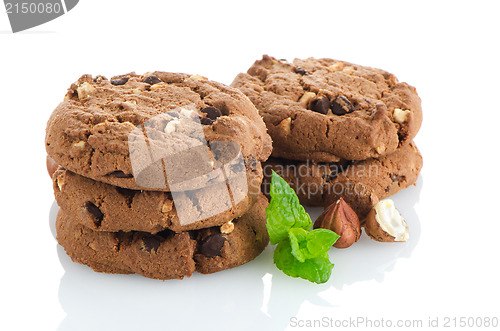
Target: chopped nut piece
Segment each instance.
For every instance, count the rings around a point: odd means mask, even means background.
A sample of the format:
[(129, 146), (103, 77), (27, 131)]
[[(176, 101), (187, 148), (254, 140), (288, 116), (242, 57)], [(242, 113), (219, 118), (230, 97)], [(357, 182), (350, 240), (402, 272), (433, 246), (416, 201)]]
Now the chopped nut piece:
[(163, 88), (165, 88), (168, 84), (161, 82), (163, 83), (159, 83), (152, 85), (151, 84), (150, 90), (152, 91), (157, 90)]
[(347, 74), (351, 74), (355, 71), (354, 67), (350, 66), (346, 66), (348, 67), (345, 67), (342, 71)]
[(73, 143), (73, 146), (76, 147), (83, 149), (84, 148), (86, 143), (84, 142), (86, 141), (80, 141), (76, 143)]
[(234, 223), (231, 221), (230, 221), (222, 225), (220, 229), (221, 233), (226, 234), (227, 234), (231, 233), (234, 229)]
[(84, 99), (90, 96), (95, 90), (95, 88), (90, 84), (86, 82), (83, 82), (77, 89), (77, 91), (79, 99)]
[(335, 71), (339, 71), (343, 70), (345, 65), (344, 64), (343, 62), (337, 62), (329, 66), (329, 68)]
[(291, 118), (289, 117), (280, 122), (277, 126), (279, 128), (285, 132), (285, 134), (290, 134), (291, 130)]
[(62, 175), (61, 175), (57, 177), (57, 185), (60, 191), (62, 191), (62, 189), (64, 185), (64, 183)]
[(376, 152), (380, 154), (384, 153), (386, 149), (386, 146), (383, 144), (381, 145), (376, 148)]
[(316, 94), (313, 92), (305, 92), (302, 96), (299, 101), (301, 103), (307, 108), (309, 104), (312, 100), (316, 98)]
[(200, 75), (196, 74), (191, 76), (187, 79), (194, 80), (208, 80), (208, 79)]
[(405, 122), (407, 119), (410, 112), (410, 110), (404, 110), (397, 108), (395, 108), (393, 113), (395, 121), (401, 124)]
[(163, 213), (167, 213), (171, 211), (173, 208), (173, 201), (171, 200), (165, 200), (163, 204), (161, 212)]
[(176, 126), (180, 124), (180, 120), (178, 118), (174, 118), (174, 119), (168, 122), (164, 130), (165, 133), (171, 133), (176, 131)]

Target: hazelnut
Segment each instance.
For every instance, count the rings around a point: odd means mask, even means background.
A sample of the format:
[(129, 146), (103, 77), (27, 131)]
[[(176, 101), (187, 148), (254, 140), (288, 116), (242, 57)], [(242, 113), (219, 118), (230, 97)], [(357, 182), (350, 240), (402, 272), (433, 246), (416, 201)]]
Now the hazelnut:
[(338, 234), (340, 237), (333, 246), (337, 248), (346, 248), (350, 246), (360, 238), (361, 232), (361, 228), (358, 216), (350, 206), (345, 202), (343, 198), (340, 198), (334, 203), (327, 207), (314, 223), (314, 228), (322, 228), (331, 230)]
[(53, 173), (54, 174), (58, 167), (58, 165), (51, 157), (47, 155), (46, 158), (46, 164), (47, 170), (49, 174), (50, 177), (52, 178)]
[(378, 202), (371, 210), (366, 218), (365, 225), (365, 231), (373, 240), (384, 242), (398, 242), (407, 241), (409, 238), (409, 232), (407, 224), (399, 212), (395, 207), (394, 202), (390, 199), (386, 199)]

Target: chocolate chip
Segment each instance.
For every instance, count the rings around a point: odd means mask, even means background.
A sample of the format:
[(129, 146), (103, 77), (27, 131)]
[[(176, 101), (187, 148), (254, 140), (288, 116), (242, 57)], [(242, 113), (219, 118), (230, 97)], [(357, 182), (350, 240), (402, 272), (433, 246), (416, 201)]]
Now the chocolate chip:
[(145, 83), (152, 85), (160, 83), (162, 81), (159, 78), (153, 75), (147, 77), (142, 81)]
[(166, 229), (161, 231), (157, 233), (156, 234), (156, 235), (162, 237), (164, 239), (168, 239), (174, 236), (176, 234), (172, 230)]
[(404, 176), (400, 176), (396, 174), (391, 174), (390, 177), (393, 182), (395, 182), (404, 181), (406, 177)]
[(130, 209), (132, 206), (133, 200), (137, 191), (129, 189), (119, 187), (115, 187), (117, 192), (126, 199), (124, 200)]
[(104, 217), (104, 215), (98, 207), (93, 203), (89, 201), (87, 201), (86, 203), (85, 201), (84, 207), (94, 218), (94, 222), (97, 227), (99, 227)]
[(144, 247), (143, 250), (149, 251), (150, 253), (153, 249), (155, 252), (156, 253), (161, 243), (161, 239), (159, 237), (151, 235), (147, 236), (144, 236), (142, 239)]
[(307, 75), (307, 71), (304, 69), (300, 67), (296, 67), (294, 70), (295, 73), (302, 75)]
[(200, 253), (206, 256), (207, 257), (214, 257), (220, 255), (224, 243), (227, 239), (220, 234), (214, 234), (205, 239), (200, 245), (199, 249)]
[(119, 187), (115, 187), (118, 193), (123, 196), (127, 198), (132, 197), (138, 192), (135, 190), (128, 189)]
[(215, 121), (216, 119), (222, 115), (219, 109), (218, 109), (214, 107), (211, 106), (201, 109), (201, 112), (208, 114), (205, 116)]
[(330, 106), (330, 102), (328, 98), (326, 97), (318, 99), (312, 101), (310, 104), (310, 110), (323, 114), (327, 114)]
[(123, 172), (124, 171), (118, 170), (107, 174), (110, 176), (112, 176), (118, 178), (132, 178), (133, 176), (132, 174), (128, 174)]
[(339, 164), (334, 163), (330, 163), (329, 165), (330, 173), (326, 181), (327, 182), (334, 180), (335, 180), (342, 171), (338, 165)]
[(354, 111), (354, 107), (352, 104), (345, 96), (339, 95), (336, 99), (332, 101), (331, 105), (332, 113), (339, 116), (344, 115), (348, 113), (352, 113)]
[(209, 125), (213, 124), (214, 121), (211, 119), (207, 117), (203, 117), (200, 119), (200, 123), (203, 125)]
[(258, 162), (256, 158), (252, 155), (247, 159), (246, 158), (245, 163), (246, 167), (252, 170), (252, 172), (256, 171), (257, 169)]
[(116, 79), (111, 81), (111, 84), (116, 86), (123, 85), (128, 82), (129, 78), (125, 77), (124, 78)]

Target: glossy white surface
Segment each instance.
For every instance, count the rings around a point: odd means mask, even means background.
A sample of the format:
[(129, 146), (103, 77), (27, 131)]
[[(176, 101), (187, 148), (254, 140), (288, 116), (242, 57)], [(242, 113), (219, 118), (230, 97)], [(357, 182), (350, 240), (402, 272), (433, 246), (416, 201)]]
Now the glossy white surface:
[[(0, 12), (0, 94), (2, 199), (1, 286), (2, 304), (0, 330), (255, 330), (297, 330), (308, 321), (390, 320), (421, 320), (424, 327), (437, 318), (442, 329), (447, 317), (499, 317), (500, 275), (496, 260), (500, 250), (498, 206), (498, 146), (500, 54), (497, 43), (500, 26), (494, 1), (466, 2), (337, 1), (279, 2), (265, 1), (231, 2), (99, 1), (81, 1), (69, 14), (29, 31), (13, 35), (8, 30), (7, 16)], [(102, 74), (108, 77), (125, 72), (159, 70), (197, 73), (228, 84), (264, 53), (283, 58), (315, 56), (330, 57), (386, 69), (418, 88), (424, 107), (424, 124), (415, 141), (424, 156), (424, 167), (418, 185), (394, 196), (396, 205), (409, 224), (411, 239), (406, 243), (375, 243), (364, 235), (358, 244), (346, 250), (331, 250), (331, 260), (336, 264), (330, 282), (320, 286), (285, 276), (272, 265), (272, 247), (248, 265), (212, 275), (197, 275), (182, 281), (156, 281), (133, 275), (101, 275), (71, 261), (53, 239), (49, 224), (55, 212), (51, 183), (45, 171), (44, 124), (70, 84), (83, 73)], [(321, 210), (309, 210), (315, 219)], [(359, 324), (357, 330), (370, 326)]]
[[(86, 330), (98, 328), (106, 329), (113, 328), (119, 316), (128, 316), (132, 319), (139, 317), (137, 328), (144, 319), (155, 325), (161, 325), (167, 314), (169, 327), (183, 327), (191, 314), (196, 313), (196, 319), (190, 322), (201, 327), (210, 321), (229, 328), (234, 321), (247, 321), (237, 328), (253, 330), (257, 327), (265, 327), (270, 323), (278, 327), (286, 327), (291, 317), (300, 311), (301, 306), (306, 300), (326, 309), (335, 307), (335, 297), (327, 295), (330, 290), (341, 291), (344, 286), (372, 280), (383, 281), (386, 273), (391, 272), (399, 261), (411, 258), (412, 252), (419, 243), (420, 233), (420, 224), (411, 201), (416, 202), (422, 185), (422, 179), (417, 185), (393, 197), (411, 220), (413, 238), (411, 242), (394, 244), (378, 243), (369, 239), (366, 233), (352, 248), (343, 250), (332, 249), (330, 253), (331, 261), (336, 264), (330, 281), (323, 285), (315, 285), (303, 280), (290, 278), (282, 274), (272, 263), (272, 254), (274, 247), (270, 246), (255, 260), (241, 267), (210, 275), (197, 274), (181, 281), (160, 281), (147, 279), (136, 275), (110, 275), (95, 273), (90, 268), (73, 263), (60, 245), (54, 245), (64, 271), (59, 288), (59, 300), (62, 307), (67, 314), (58, 330)], [(55, 236), (55, 219), (58, 208), (54, 201), (49, 213), (49, 227)], [(320, 213), (322, 208), (307, 208), (314, 221)], [(85, 316), (93, 316), (90, 320)]]

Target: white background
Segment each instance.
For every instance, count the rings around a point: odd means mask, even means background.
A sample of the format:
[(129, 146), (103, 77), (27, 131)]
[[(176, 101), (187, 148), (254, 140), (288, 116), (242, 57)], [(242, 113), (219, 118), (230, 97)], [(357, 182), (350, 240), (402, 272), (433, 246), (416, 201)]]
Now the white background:
[[(0, 330), (185, 330), (194, 329), (235, 330), (297, 330), (293, 321), (328, 318), (342, 321), (364, 316), (376, 323), (381, 320), (422, 320), (425, 327), (430, 319), (438, 319), (442, 327), (445, 317), (500, 317), (500, 274), (498, 264), (500, 221), (499, 213), (498, 138), (500, 114), (499, 13), (495, 1), (245, 1), (114, 1), (82, 0), (73, 10), (58, 19), (22, 33), (11, 34), (6, 14), (0, 13), (0, 66), (1, 176), (1, 289)], [(44, 129), (50, 113), (62, 99), (68, 86), (84, 73), (110, 75), (136, 71), (140, 73), (153, 70), (195, 73), (229, 84), (237, 73), (244, 71), (264, 53), (280, 58), (329, 57), (385, 69), (417, 88), (424, 108), (424, 123), (415, 141), (424, 156), (424, 166), (419, 183), (394, 198), (410, 225), (412, 238), (407, 244), (386, 244), (373, 242), (366, 237), (348, 250), (331, 250), (331, 259), (336, 264), (330, 281), (322, 286), (284, 276), (272, 265), (272, 248), (268, 248), (258, 259), (242, 267), (207, 276), (197, 275), (182, 281), (157, 281), (135, 276), (96, 274), (86, 267), (72, 263), (55, 241), (48, 222), (55, 212), (51, 183), (45, 168)]]

